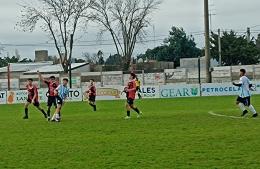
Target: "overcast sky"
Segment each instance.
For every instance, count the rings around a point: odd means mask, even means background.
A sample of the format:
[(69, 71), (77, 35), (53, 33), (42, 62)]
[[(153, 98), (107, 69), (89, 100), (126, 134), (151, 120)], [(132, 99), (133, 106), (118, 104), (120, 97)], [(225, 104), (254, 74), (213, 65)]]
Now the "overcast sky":
[[(158, 11), (154, 14), (152, 23), (155, 28), (155, 35), (156, 42), (151, 42), (143, 44), (138, 44), (134, 53), (135, 55), (146, 51), (146, 49), (162, 44), (162, 39), (165, 38), (169, 31), (169, 29), (173, 26), (183, 27), (188, 34), (193, 33), (199, 47), (203, 47), (204, 41), (202, 31), (204, 30), (203, 23), (203, 0), (164, 0)], [(49, 55), (56, 55), (56, 51), (53, 47), (39, 46), (19, 46), (22, 44), (34, 44), (45, 43), (50, 39), (40, 29), (36, 29), (33, 33), (25, 33), (15, 29), (15, 25), (21, 15), (20, 11), (21, 7), (17, 5), (23, 1), (17, 0), (0, 0), (0, 43), (5, 44), (17, 44), (18, 46), (4, 46), (5, 50), (4, 55), (8, 52), (13, 56), (15, 49), (19, 50), (22, 57), (27, 57), (34, 58), (34, 50), (45, 49), (49, 50)], [(255, 34), (260, 33), (260, 22), (259, 18), (260, 14), (260, 0), (243, 0), (245, 1), (237, 0), (210, 0), (211, 13), (217, 15), (212, 15), (212, 29), (215, 30), (219, 28), (226, 30), (234, 29), (242, 34), (245, 32), (247, 27), (252, 27), (252, 30)], [(111, 53), (115, 53), (113, 46), (103, 46), (98, 42), (92, 42), (96, 46), (86, 47), (75, 47), (74, 57), (81, 57), (83, 52), (95, 53), (99, 50), (102, 50), (107, 57)], [(87, 34), (82, 37), (79, 41), (96, 41), (98, 31), (96, 27), (90, 26)], [(151, 26), (149, 29), (149, 36), (146, 40), (153, 40), (153, 30)], [(104, 39), (111, 39), (108, 37), (104, 37)]]

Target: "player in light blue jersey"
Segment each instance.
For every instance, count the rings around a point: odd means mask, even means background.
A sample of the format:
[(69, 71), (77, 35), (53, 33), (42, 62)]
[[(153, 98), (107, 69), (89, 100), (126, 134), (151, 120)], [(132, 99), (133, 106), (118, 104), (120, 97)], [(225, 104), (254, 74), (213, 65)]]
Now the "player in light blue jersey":
[(67, 87), (68, 81), (68, 79), (64, 78), (63, 81), (64, 82), (55, 89), (55, 93), (57, 101), (57, 108), (53, 116), (51, 121), (56, 122), (60, 122), (61, 118), (61, 110), (69, 93), (69, 88)]
[(258, 115), (255, 109), (251, 103), (250, 100), (251, 94), (250, 89), (251, 91), (253, 86), (250, 81), (246, 76), (246, 71), (245, 69), (241, 69), (240, 72), (240, 79), (239, 83), (234, 83), (233, 81), (233, 85), (240, 87), (240, 93), (237, 99), (237, 100), (236, 104), (238, 105), (242, 112), (242, 115), (240, 116), (244, 116), (248, 113), (248, 109), (247, 111), (245, 107), (246, 105), (253, 114), (252, 118), (253, 117), (257, 117)]

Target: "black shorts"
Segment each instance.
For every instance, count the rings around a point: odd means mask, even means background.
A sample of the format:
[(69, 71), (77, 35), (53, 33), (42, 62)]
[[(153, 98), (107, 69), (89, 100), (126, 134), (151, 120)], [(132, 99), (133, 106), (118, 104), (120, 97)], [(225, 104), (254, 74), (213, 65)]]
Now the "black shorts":
[[(40, 105), (39, 101), (36, 101), (32, 104), (36, 107), (39, 107)], [(27, 101), (28, 103), (32, 103), (32, 99), (29, 99), (28, 97)]]
[(58, 105), (63, 105), (64, 101), (58, 96), (57, 95), (56, 100)]
[(96, 96), (89, 96), (89, 99), (87, 99), (91, 102), (95, 102), (96, 100)]
[(57, 106), (56, 99), (56, 97), (54, 96), (48, 96), (48, 100), (47, 105), (49, 107), (53, 106), (51, 105)]
[(134, 99), (128, 98), (127, 101), (128, 105), (132, 106), (134, 103)]
[(250, 106), (251, 105), (250, 98), (251, 97), (244, 97), (246, 98), (238, 97), (237, 100), (238, 102), (242, 103), (246, 106)]

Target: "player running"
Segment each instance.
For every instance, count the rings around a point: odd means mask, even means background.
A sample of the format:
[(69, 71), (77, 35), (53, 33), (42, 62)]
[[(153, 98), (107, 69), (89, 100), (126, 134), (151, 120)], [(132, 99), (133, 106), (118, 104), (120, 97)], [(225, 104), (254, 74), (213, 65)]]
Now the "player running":
[(136, 94), (136, 84), (135, 80), (136, 76), (134, 73), (131, 73), (129, 78), (130, 82), (129, 80), (128, 85), (124, 90), (125, 94), (126, 92), (127, 101), (126, 105), (127, 115), (125, 118), (125, 119), (129, 119), (131, 118), (130, 115), (130, 110), (132, 109), (138, 113), (137, 118), (140, 118), (142, 114), (139, 110), (134, 104), (134, 102)]
[(48, 98), (47, 104), (48, 108), (47, 113), (48, 118), (47, 116), (48, 121), (50, 121), (50, 113), (52, 105), (56, 108), (57, 108), (56, 97), (54, 93), (55, 93), (55, 90), (58, 86), (58, 82), (56, 82), (56, 80), (55, 76), (51, 76), (48, 80), (43, 78), (43, 77), (39, 71), (38, 72), (39, 78), (45, 83), (46, 83), (48, 87), (48, 96), (47, 94)]
[(94, 111), (96, 111), (96, 88), (94, 82), (94, 81), (92, 78), (90, 81), (90, 86), (88, 87), (88, 91), (86, 91), (86, 93), (88, 97), (89, 105), (92, 106)]
[(141, 85), (141, 81), (138, 79), (137, 75), (135, 80), (136, 84), (136, 91), (138, 95), (138, 96), (140, 100), (142, 98), (141, 93), (141, 87), (140, 89)]
[(241, 69), (240, 72), (240, 79), (239, 83), (234, 83), (233, 81), (233, 85), (240, 87), (240, 93), (236, 103), (238, 105), (242, 112), (242, 115), (240, 116), (244, 116), (248, 113), (248, 109), (247, 111), (245, 107), (246, 105), (253, 114), (253, 118), (257, 117), (258, 115), (252, 104), (251, 106), (250, 97), (251, 97), (250, 90), (252, 90), (252, 86), (253, 87), (250, 81), (246, 76), (246, 71), (245, 69)]
[(61, 110), (69, 93), (69, 90), (67, 86), (68, 82), (68, 80), (69, 79), (65, 78), (63, 79), (63, 83), (56, 88), (54, 92), (56, 96), (57, 102), (57, 107), (55, 112), (51, 120), (51, 121), (56, 122), (60, 122), (61, 118)]
[(27, 119), (29, 118), (28, 113), (28, 108), (30, 104), (32, 104), (40, 111), (41, 111), (45, 118), (47, 118), (47, 114), (45, 112), (40, 106), (40, 104), (38, 100), (38, 90), (36, 86), (36, 85), (33, 84), (33, 79), (29, 78), (27, 81), (27, 83), (26, 87), (28, 92), (28, 96), (27, 101), (25, 104), (25, 117), (24, 115), (23, 119)]

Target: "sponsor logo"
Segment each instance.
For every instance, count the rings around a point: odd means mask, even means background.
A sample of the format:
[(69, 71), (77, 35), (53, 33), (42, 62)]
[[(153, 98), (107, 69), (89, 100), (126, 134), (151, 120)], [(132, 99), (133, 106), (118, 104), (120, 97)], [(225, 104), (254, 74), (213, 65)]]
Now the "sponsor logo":
[(154, 87), (143, 87), (141, 88), (141, 92), (143, 96), (144, 97), (156, 97), (156, 88)]
[(120, 98), (120, 91), (118, 89), (108, 88), (98, 88), (97, 91), (97, 96), (112, 96), (116, 98)]
[(165, 98), (181, 97), (187, 97), (194, 96), (198, 96), (199, 92), (199, 89), (197, 88), (172, 88), (168, 89), (162, 89), (161, 92), (161, 96)]
[(209, 87), (207, 88), (202, 88), (202, 92), (212, 93), (225, 92), (235, 92), (240, 91), (240, 88), (236, 87)]

